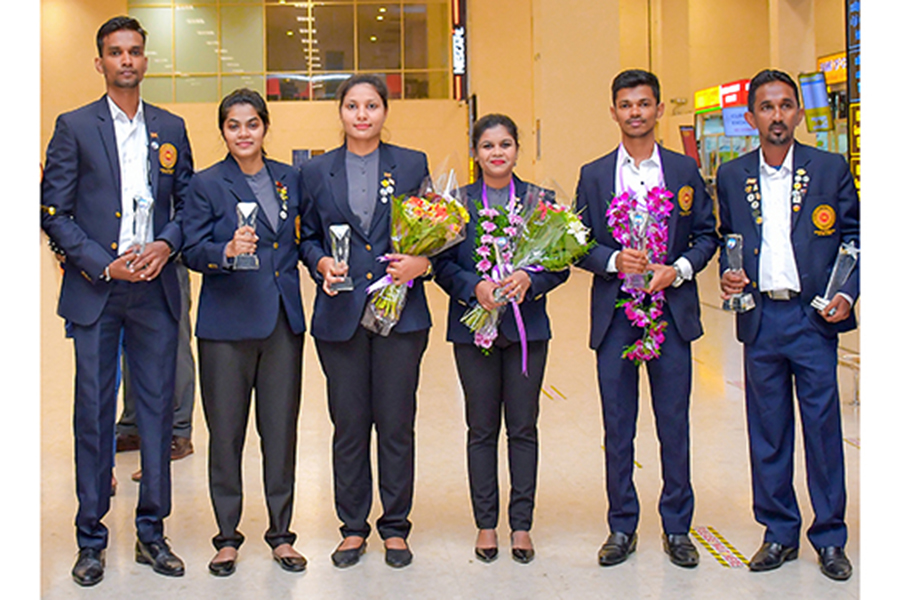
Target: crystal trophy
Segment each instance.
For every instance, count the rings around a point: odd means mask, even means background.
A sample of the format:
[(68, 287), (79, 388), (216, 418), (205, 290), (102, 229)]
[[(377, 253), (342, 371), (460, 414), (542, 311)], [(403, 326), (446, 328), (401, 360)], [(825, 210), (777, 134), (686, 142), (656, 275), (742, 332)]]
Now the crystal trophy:
[[(248, 226), (255, 231), (256, 227), (259, 205), (255, 202), (238, 202), (236, 209), (238, 228)], [(245, 253), (237, 255), (234, 259), (233, 270), (259, 270), (259, 258), (254, 254)]]
[[(739, 271), (743, 269), (743, 238), (742, 234), (729, 234), (725, 236), (725, 249), (728, 268), (731, 271)], [(751, 293), (740, 293), (732, 295), (723, 301), (723, 309), (741, 313), (749, 311), (755, 307), (755, 302)]]
[(856, 246), (854, 241), (847, 243), (843, 243), (839, 249), (825, 292), (824, 296), (817, 296), (811, 301), (811, 305), (818, 310), (822, 310), (827, 307), (838, 292), (848, 279), (858, 260), (859, 250)]
[[(629, 213), (629, 223), (630, 227), (629, 246), (634, 249), (643, 251), (646, 250), (647, 236), (650, 219), (649, 213), (645, 210), (634, 210)], [(647, 271), (644, 273), (625, 273), (622, 289), (643, 289), (647, 287), (653, 275), (653, 271)]]
[[(351, 227), (346, 224), (334, 224), (329, 227), (332, 255), (337, 264), (348, 264), (350, 247), (351, 231)], [(351, 291), (355, 288), (352, 279), (349, 274), (344, 276), (342, 281), (335, 283), (330, 286), (333, 291)]]
[[(495, 237), (493, 245), (496, 259), (497, 277), (498, 281), (503, 279), (511, 273), (509, 265), (503, 258), (503, 252), (508, 250), (509, 246), (509, 241), (505, 236)], [(500, 305), (508, 303), (510, 299), (505, 293), (503, 288), (498, 286), (493, 291), (493, 299), (495, 303)]]
[(134, 199), (134, 243), (137, 247), (136, 253), (139, 255), (143, 253), (146, 244), (152, 241), (152, 217), (153, 199), (143, 196), (136, 196)]

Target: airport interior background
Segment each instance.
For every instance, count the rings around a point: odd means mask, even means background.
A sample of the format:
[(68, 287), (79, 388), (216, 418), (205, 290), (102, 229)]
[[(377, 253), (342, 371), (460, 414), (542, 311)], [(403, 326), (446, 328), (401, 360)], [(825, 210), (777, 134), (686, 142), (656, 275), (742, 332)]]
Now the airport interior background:
[[(849, 554), (857, 571), (849, 582), (837, 583), (820, 575), (812, 547), (803, 539), (799, 560), (772, 573), (750, 574), (744, 564), (761, 541), (762, 528), (753, 521), (743, 401), (742, 350), (734, 335), (733, 316), (721, 309), (715, 259), (699, 277), (705, 335), (694, 346), (692, 437), (696, 540), (702, 540), (700, 568), (686, 571), (670, 565), (662, 550), (656, 504), (660, 487), (658, 451), (646, 377), (643, 381), (635, 474), (643, 509), (636, 555), (621, 567), (598, 568), (595, 554), (606, 535), (602, 437), (594, 355), (587, 345), (590, 274), (575, 268), (568, 282), (548, 296), (553, 331), (541, 410), (541, 455), (534, 537), (538, 559), (524, 567), (504, 556), (492, 566), (478, 563), (471, 552), (475, 534), (467, 493), (462, 395), (449, 343), (445, 342), (447, 296), (432, 283), (427, 291), (434, 323), (422, 369), (417, 427), (417, 474), (411, 546), (416, 558), (411, 568), (394, 572), (383, 564), (377, 542), (357, 568), (338, 572), (327, 559), (339, 536), (333, 508), (330, 457), (331, 425), (326, 411), (324, 378), (309, 338), (305, 351), (294, 528), (299, 534), (296, 546), (311, 562), (307, 573), (298, 577), (278, 570), (262, 540), (266, 517), (262, 494), (258, 441), (251, 424), (245, 458), (244, 544), (236, 576), (220, 581), (206, 571), (215, 524), (207, 493), (205, 428), (198, 389), (194, 418), (194, 455), (173, 464), (173, 510), (166, 533), (188, 566), (185, 579), (164, 579), (133, 563), (133, 513), (138, 488), (127, 476), (139, 466), (136, 452), (117, 455), (118, 492), (106, 521), (111, 530), (106, 579), (93, 590), (78, 589), (68, 574), (75, 556), (72, 409), (73, 353), (55, 309), (61, 273), (46, 244), (40, 252), (41, 468), (41, 596), (45, 598), (559, 598), (856, 598), (860, 597), (859, 333), (841, 336), (839, 373), (847, 469)], [(57, 115), (99, 98), (105, 88), (93, 65), (96, 28), (112, 15), (132, 13), (148, 28), (150, 66), (143, 88), (145, 98), (185, 118), (197, 171), (218, 162), (227, 152), (217, 127), (217, 101), (232, 89), (245, 85), (266, 93), (272, 121), (265, 149), (276, 160), (296, 164), (342, 143), (333, 83), (354, 70), (384, 74), (391, 90), (387, 140), (427, 152), (432, 171), (453, 168), (463, 183), (469, 179), (468, 130), (471, 118), (493, 112), (507, 113), (518, 123), (522, 142), (516, 174), (573, 196), (580, 166), (616, 147), (620, 133), (609, 115), (611, 79), (624, 68), (648, 68), (659, 76), (666, 108), (656, 130), (659, 143), (682, 153), (685, 129), (698, 137), (706, 178), (736, 151), (753, 148), (753, 136), (735, 135), (722, 150), (721, 106), (697, 106), (710, 90), (746, 80), (763, 68), (775, 67), (794, 75), (844, 69), (844, 80), (832, 75), (827, 92), (836, 127), (825, 134), (796, 129), (799, 141), (846, 153), (854, 128), (847, 110), (845, 0), (453, 0), (280, 2), (276, 0), (41, 0), (40, 142), (42, 159)], [(811, 518), (800, 445), (795, 483), (806, 524)], [(315, 284), (301, 271), (303, 300), (310, 316)], [(192, 272), (194, 315), (201, 277)], [(501, 533), (501, 553), (510, 550)]]

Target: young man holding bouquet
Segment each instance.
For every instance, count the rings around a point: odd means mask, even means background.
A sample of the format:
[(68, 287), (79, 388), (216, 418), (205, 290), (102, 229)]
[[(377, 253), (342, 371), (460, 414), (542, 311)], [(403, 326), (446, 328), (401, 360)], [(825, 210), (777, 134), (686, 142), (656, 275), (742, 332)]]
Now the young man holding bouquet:
[(695, 275), (706, 266), (718, 246), (711, 203), (694, 160), (658, 146), (653, 128), (663, 112), (657, 76), (645, 71), (628, 69), (613, 79), (611, 115), (622, 131), (620, 146), (605, 156), (583, 166), (577, 189), (577, 207), (597, 244), (578, 265), (593, 273), (590, 346), (596, 353), (604, 428), (609, 536), (597, 555), (601, 567), (623, 563), (636, 548), (639, 505), (633, 479), (633, 472), (640, 364), (646, 364), (661, 451), (663, 486), (659, 507), (664, 531), (663, 546), (674, 565), (696, 567), (700, 557), (689, 536), (694, 502), (690, 480), (689, 401), (691, 386), (691, 342), (703, 335)]

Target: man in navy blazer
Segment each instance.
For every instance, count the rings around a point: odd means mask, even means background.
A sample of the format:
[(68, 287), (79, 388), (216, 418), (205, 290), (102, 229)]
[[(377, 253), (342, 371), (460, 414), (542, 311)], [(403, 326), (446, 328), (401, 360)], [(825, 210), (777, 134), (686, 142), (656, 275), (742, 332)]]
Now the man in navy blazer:
[[(636, 364), (622, 356), (623, 349), (642, 337), (643, 327), (634, 327), (616, 302), (632, 296), (622, 291), (619, 273), (653, 272), (648, 291), (665, 291), (662, 319), (668, 323), (659, 357), (646, 361), (660, 446), (663, 486), (659, 506), (664, 531), (663, 546), (674, 565), (696, 567), (700, 557), (689, 536), (694, 504), (690, 479), (689, 400), (691, 389), (691, 342), (702, 335), (696, 277), (715, 253), (717, 242), (712, 204), (694, 160), (658, 146), (653, 129), (665, 106), (660, 102), (659, 82), (652, 73), (632, 69), (619, 74), (613, 81), (611, 115), (622, 131), (622, 142), (616, 150), (582, 167), (577, 190), (577, 207), (597, 244), (578, 265), (594, 274), (592, 287), (590, 347), (596, 351), (604, 430), (609, 536), (597, 555), (601, 567), (622, 563), (635, 550), (639, 505), (633, 481), (634, 447), (638, 402), (639, 370)], [(630, 189), (640, 198), (659, 185), (671, 191), (677, 200), (668, 222), (667, 252), (663, 264), (649, 264), (646, 251), (621, 247), (608, 230), (606, 212), (613, 198)]]
[[(146, 33), (135, 19), (116, 16), (98, 30), (96, 68), (106, 79), (107, 94), (102, 99), (60, 116), (48, 147), (41, 189), (41, 227), (67, 255), (57, 312), (70, 324), (76, 355), (74, 426), (77, 495), (79, 503), (76, 524), (79, 555), (72, 572), (75, 582), (85, 586), (97, 584), (103, 577), (108, 531), (101, 521), (109, 508), (116, 400), (116, 364), (122, 331), (137, 404), (143, 474), (136, 514), (136, 560), (165, 575), (183, 576), (184, 564), (169, 548), (163, 535), (163, 519), (171, 512), (170, 462), (176, 343), (180, 301), (179, 283), (171, 259), (180, 251), (182, 240), (179, 212), (192, 170), (192, 158), (184, 123), (180, 118), (141, 101), (139, 87), (148, 63), (144, 53)], [(135, 211), (137, 196), (153, 196), (151, 238), (141, 252), (135, 240)]]
[(803, 117), (796, 85), (787, 73), (764, 69), (750, 83), (746, 121), (759, 130), (760, 148), (721, 166), (716, 176), (722, 236), (739, 232), (743, 237), (743, 270), (730, 270), (724, 250), (720, 258), (722, 296), (749, 292), (755, 300), (755, 308), (737, 315), (737, 337), (744, 345), (745, 389), (755, 518), (766, 527), (763, 544), (748, 565), (752, 571), (771, 570), (798, 556), (801, 517), (793, 487), (794, 410), (793, 396), (796, 390), (803, 428), (808, 488), (816, 518), (806, 534), (818, 553), (821, 570), (828, 577), (843, 581), (852, 575), (852, 567), (843, 550), (848, 535), (844, 518), (846, 499), (839, 396), (836, 377), (838, 334), (857, 327), (853, 307), (860, 291), (858, 267), (828, 305), (820, 311), (810, 305), (814, 297), (824, 294), (841, 243), (852, 243), (859, 249), (859, 200), (848, 166), (843, 157), (797, 143), (792, 133)]

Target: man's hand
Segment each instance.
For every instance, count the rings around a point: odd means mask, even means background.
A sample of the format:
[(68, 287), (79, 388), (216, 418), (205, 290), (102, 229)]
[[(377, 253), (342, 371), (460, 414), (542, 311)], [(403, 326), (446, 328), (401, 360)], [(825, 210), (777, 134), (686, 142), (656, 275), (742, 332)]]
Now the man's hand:
[(317, 264), (317, 271), (322, 275), (324, 279), (322, 287), (326, 294), (330, 296), (336, 296), (338, 292), (331, 289), (331, 285), (342, 282), (349, 269), (347, 263), (338, 263), (331, 257), (323, 256)]
[(647, 293), (653, 293), (668, 288), (675, 280), (677, 276), (676, 270), (673, 266), (651, 263), (647, 268), (654, 274), (646, 289)]
[(837, 293), (830, 303), (823, 309), (818, 312), (823, 319), (830, 323), (836, 323), (845, 319), (850, 315), (851, 305), (844, 296)]
[(647, 251), (626, 248), (619, 251), (616, 256), (615, 263), (617, 271), (621, 273), (632, 274), (642, 274), (646, 272), (649, 264)]
[(730, 269), (725, 271), (720, 280), (720, 287), (722, 291), (722, 299), (727, 299), (736, 294), (742, 293), (746, 285), (750, 283), (749, 279), (746, 275), (743, 269), (736, 271)]
[[(169, 246), (165, 241), (157, 240), (146, 244), (142, 253), (135, 258), (129, 268), (137, 277), (136, 281), (151, 281), (157, 276), (168, 261), (171, 253)], [(136, 250), (138, 246), (132, 246), (131, 250)]]

